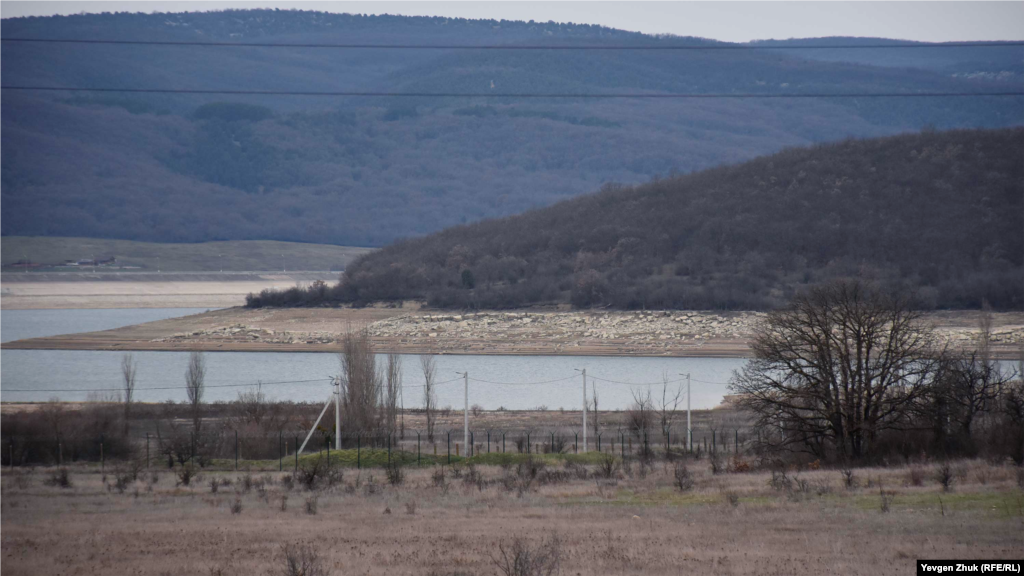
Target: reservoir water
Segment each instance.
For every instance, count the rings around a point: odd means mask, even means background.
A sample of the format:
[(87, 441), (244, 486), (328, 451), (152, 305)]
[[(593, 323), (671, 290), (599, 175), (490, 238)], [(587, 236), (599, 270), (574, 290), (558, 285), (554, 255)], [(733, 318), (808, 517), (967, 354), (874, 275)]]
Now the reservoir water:
[[(681, 373), (691, 374), (692, 408), (710, 408), (720, 403), (733, 371), (743, 367), (745, 359), (623, 357), (444, 355), (435, 357), (438, 405), (458, 407), (463, 405), (464, 381), (457, 372), (469, 372), (469, 401), (486, 409), (579, 408), (582, 403), (581, 376), (577, 370), (587, 369), (590, 395), (596, 386), (601, 409), (624, 409), (633, 402), (633, 393), (649, 389), (659, 395), (663, 378), (670, 380), (669, 390), (686, 385)], [(0, 360), (0, 401), (44, 401), (55, 397), (65, 401), (97, 400), (114, 396), (119, 385), (122, 352), (53, 350), (3, 350)], [(230, 401), (259, 381), (265, 383), (263, 389), (271, 400), (325, 401), (330, 389), (328, 378), (340, 373), (338, 355), (321, 353), (207, 352), (206, 402)], [(105, 329), (197, 313), (203, 309), (171, 309), (75, 310), (21, 310), (0, 312), (3, 341)], [(138, 365), (136, 399), (141, 402), (184, 401), (183, 384), (188, 352), (133, 352)], [(421, 406), (423, 377), (418, 356), (402, 355), (405, 407)]]

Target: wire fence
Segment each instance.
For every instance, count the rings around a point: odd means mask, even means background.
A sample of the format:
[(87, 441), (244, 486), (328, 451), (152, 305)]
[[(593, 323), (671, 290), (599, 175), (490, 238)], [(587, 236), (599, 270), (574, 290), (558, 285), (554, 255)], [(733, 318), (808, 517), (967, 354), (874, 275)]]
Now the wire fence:
[(3, 440), (0, 462), (3, 466), (63, 466), (71, 464), (98, 465), (100, 470), (128, 462), (148, 468), (196, 467), (212, 471), (283, 471), (296, 470), (313, 460), (324, 457), (332, 465), (355, 468), (376, 468), (390, 466), (427, 466), (463, 463), (500, 464), (512, 456), (539, 456), (562, 458), (586, 454), (625, 459), (635, 458), (712, 457), (736, 457), (750, 453), (757, 443), (749, 429), (693, 429), (688, 443), (686, 429), (660, 431), (610, 430), (584, 435), (580, 431), (470, 430), (468, 440), (461, 429), (435, 432), (432, 437), (422, 431), (408, 431), (404, 434), (343, 434), (338, 439), (329, 434), (316, 433), (307, 439), (304, 434), (290, 431), (256, 435), (225, 431), (181, 432), (169, 435), (116, 435), (85, 438), (50, 438), (10, 437)]

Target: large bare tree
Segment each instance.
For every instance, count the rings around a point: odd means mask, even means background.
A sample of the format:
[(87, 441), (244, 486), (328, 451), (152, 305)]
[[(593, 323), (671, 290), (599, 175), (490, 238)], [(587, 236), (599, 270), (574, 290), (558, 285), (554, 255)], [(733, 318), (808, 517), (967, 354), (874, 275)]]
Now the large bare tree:
[(833, 455), (841, 459), (856, 459), (870, 455), (881, 432), (904, 427), (914, 402), (928, 391), (939, 365), (932, 348), (931, 335), (907, 296), (883, 292), (860, 281), (844, 280), (818, 286), (795, 298), (788, 308), (770, 313), (756, 328), (751, 347), (754, 358), (733, 378), (730, 388), (740, 396), (739, 407), (754, 413), (761, 442), (768, 447), (810, 452), (820, 457)]
[(200, 431), (202, 423), (202, 403), (205, 390), (205, 381), (206, 369), (205, 358), (200, 351), (193, 350), (190, 353), (188, 365), (185, 376), (187, 398), (189, 403), (193, 424), (193, 430), (198, 434)]
[(125, 353), (122, 358), (121, 366), (123, 394), (124, 414), (124, 423), (123, 432), (126, 437), (129, 433), (129, 425), (130, 415), (136, 381), (137, 364), (135, 362), (131, 353)]
[(434, 427), (436, 418), (437, 402), (435, 387), (436, 377), (436, 363), (433, 355), (420, 355), (420, 364), (424, 379), (424, 409), (428, 442), (433, 442), (434, 438)]
[(386, 415), (382, 409), (383, 401), (383, 387), (382, 376), (377, 367), (375, 354), (367, 332), (361, 330), (346, 334), (342, 344), (342, 351), (339, 355), (341, 366), (342, 429), (336, 433), (380, 434), (383, 432)]
[(681, 387), (677, 385), (674, 391), (669, 389), (669, 377), (667, 372), (663, 372), (662, 379), (663, 386), (660, 401), (658, 408), (658, 417), (665, 449), (667, 454), (670, 447), (671, 433), (677, 414), (677, 410), (681, 400), (681, 396), (682, 392)]
[(385, 376), (384, 401), (384, 416), (386, 432), (392, 435), (398, 431), (399, 400), (402, 384), (401, 362), (399, 354), (388, 354), (386, 359)]

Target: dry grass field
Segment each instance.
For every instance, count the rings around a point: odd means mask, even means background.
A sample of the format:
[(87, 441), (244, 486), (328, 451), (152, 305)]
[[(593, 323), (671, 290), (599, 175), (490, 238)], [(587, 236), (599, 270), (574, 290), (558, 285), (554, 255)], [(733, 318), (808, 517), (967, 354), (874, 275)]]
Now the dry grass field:
[[(95, 465), (70, 468), (71, 488), (46, 485), (55, 468), (2, 470), (2, 557), (4, 574), (215, 574), (224, 575), (303, 574), (287, 571), (287, 551), (301, 561), (300, 546), (317, 556), (308, 574), (368, 574), (413, 575), (505, 574), (495, 562), (519, 537), (536, 558), (556, 559), (559, 575), (680, 574), (914, 574), (915, 558), (1020, 558), (1024, 549), (1024, 497), (1016, 467), (967, 460), (952, 465), (953, 489), (943, 492), (937, 479), (937, 465), (856, 469), (849, 489), (838, 470), (789, 471), (785, 483), (765, 472), (711, 474), (707, 460), (687, 462), (694, 486), (685, 492), (674, 487), (675, 466), (659, 460), (644, 474), (636, 463), (605, 478), (600, 465), (567, 464), (552, 459), (531, 483), (515, 466), (451, 470), (439, 482), (437, 468), (407, 469), (401, 485), (389, 485), (385, 471), (344, 469), (344, 475), (308, 491), (289, 474), (204, 473), (184, 487), (169, 470), (155, 468), (117, 486), (117, 473), (109, 463), (103, 475)], [(893, 496), (889, 512), (882, 512), (880, 490)]]

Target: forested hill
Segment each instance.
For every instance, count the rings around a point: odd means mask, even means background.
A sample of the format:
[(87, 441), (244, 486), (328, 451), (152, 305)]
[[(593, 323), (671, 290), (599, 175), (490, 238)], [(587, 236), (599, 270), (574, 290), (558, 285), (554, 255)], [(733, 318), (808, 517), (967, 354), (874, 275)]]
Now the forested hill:
[(924, 307), (973, 308), (988, 300), (994, 307), (1021, 309), (1024, 302), (1024, 129), (931, 132), (786, 150), (739, 164), (629, 187), (615, 187), (521, 215), (456, 227), (421, 239), (400, 242), (368, 255), (350, 265), (340, 286), (318, 294), (280, 294), (251, 299), (253, 305), (376, 301), (422, 299), (442, 308), (500, 308), (570, 302), (578, 307), (715, 309), (765, 309), (779, 305), (801, 286), (835, 277), (854, 276), (916, 288)]
[[(374, 246), (481, 219), (513, 215), (593, 191), (610, 182), (633, 184), (749, 159), (784, 147), (937, 128), (1007, 127), (1024, 123), (1024, 97), (644, 100), (485, 98), (347, 98), (36, 92), (2, 91), (2, 234), (80, 236), (168, 242), (263, 239)], [(988, 92), (1018, 89), (1024, 77), (1019, 47), (801, 50), (799, 44), (893, 43), (883, 39), (811, 39), (780, 42), (786, 50), (408, 50), (114, 45), (4, 42), (0, 52), (5, 86), (405, 92), (602, 93), (847, 93)], [(388, 16), (365, 16), (296, 11), (250, 10), (175, 14), (103, 14), (2, 20), (2, 38), (299, 43), (717, 46), (716, 40), (650, 36), (590, 25)]]

